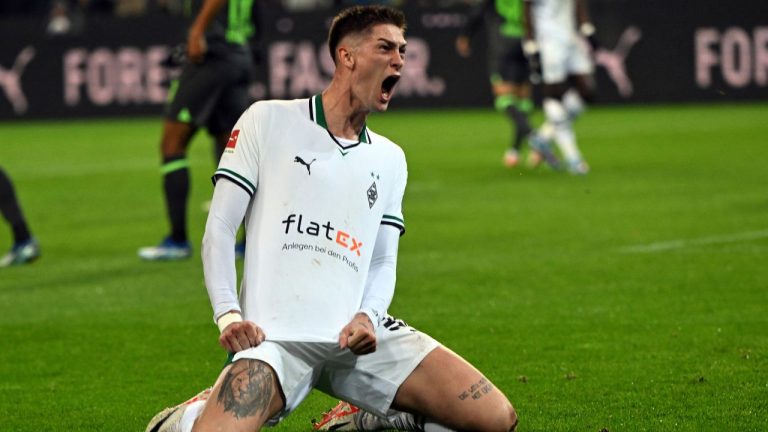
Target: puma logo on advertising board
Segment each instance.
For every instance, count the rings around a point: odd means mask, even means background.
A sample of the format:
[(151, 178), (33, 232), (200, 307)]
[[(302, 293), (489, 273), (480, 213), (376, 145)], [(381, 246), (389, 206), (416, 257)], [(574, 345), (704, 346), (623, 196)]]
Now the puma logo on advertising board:
[(16, 114), (22, 114), (26, 112), (28, 108), (28, 102), (21, 86), (21, 78), (27, 66), (35, 56), (35, 49), (31, 46), (27, 46), (19, 53), (10, 69), (6, 69), (0, 65), (0, 87), (8, 100), (11, 104)]
[(631, 49), (642, 38), (642, 32), (637, 26), (630, 26), (624, 30), (613, 50), (609, 50), (605, 48), (599, 48), (595, 53), (595, 62), (606, 70), (609, 77), (615, 84), (620, 95), (625, 98), (630, 97), (634, 91), (632, 82), (629, 77), (626, 70), (626, 60)]

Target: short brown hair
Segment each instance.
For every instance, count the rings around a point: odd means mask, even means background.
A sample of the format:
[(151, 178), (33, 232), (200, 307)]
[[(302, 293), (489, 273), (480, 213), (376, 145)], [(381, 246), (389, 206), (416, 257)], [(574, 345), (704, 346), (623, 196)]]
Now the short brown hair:
[(352, 34), (363, 33), (375, 25), (382, 24), (392, 24), (405, 31), (407, 26), (404, 14), (399, 10), (386, 6), (372, 5), (374, 6), (354, 6), (343, 10), (335, 16), (330, 27), (328, 39), (328, 44), (331, 56), (335, 64), (337, 60), (335, 51), (340, 41), (347, 35)]

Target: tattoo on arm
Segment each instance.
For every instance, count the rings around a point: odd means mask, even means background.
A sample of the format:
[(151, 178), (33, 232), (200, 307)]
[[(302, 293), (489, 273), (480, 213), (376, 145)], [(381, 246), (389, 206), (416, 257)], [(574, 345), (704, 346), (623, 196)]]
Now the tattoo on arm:
[(260, 361), (248, 359), (237, 361), (230, 369), (224, 379), (217, 400), (224, 408), (224, 412), (231, 412), (236, 418), (240, 419), (262, 413), (268, 415), (267, 411), (274, 395), (274, 374), (270, 367)]
[(472, 384), (469, 389), (466, 390), (457, 396), (460, 400), (464, 400), (470, 397), (475, 400), (479, 399), (483, 396), (491, 392), (494, 386), (484, 377), (476, 383)]

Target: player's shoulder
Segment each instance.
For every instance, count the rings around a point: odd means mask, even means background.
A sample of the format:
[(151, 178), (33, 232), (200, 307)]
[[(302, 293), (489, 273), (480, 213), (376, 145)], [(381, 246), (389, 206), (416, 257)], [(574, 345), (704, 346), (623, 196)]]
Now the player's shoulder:
[(400, 159), (405, 159), (405, 154), (402, 148), (397, 144), (393, 141), (386, 137), (373, 131), (369, 127), (367, 131), (370, 138), (371, 144), (380, 148), (384, 152), (391, 155), (393, 157)]
[(307, 115), (309, 108), (308, 99), (281, 100), (277, 99), (270, 99), (268, 100), (260, 100), (253, 103), (248, 109), (248, 111), (254, 114), (281, 113), (281, 114), (290, 113)]

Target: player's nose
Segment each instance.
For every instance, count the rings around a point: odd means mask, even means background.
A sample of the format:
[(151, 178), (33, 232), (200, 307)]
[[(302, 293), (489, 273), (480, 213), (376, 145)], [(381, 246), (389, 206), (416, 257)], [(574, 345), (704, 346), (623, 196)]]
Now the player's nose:
[(400, 52), (395, 52), (392, 59), (391, 64), (391, 65), (395, 70), (399, 71), (403, 68), (405, 60), (405, 54)]

